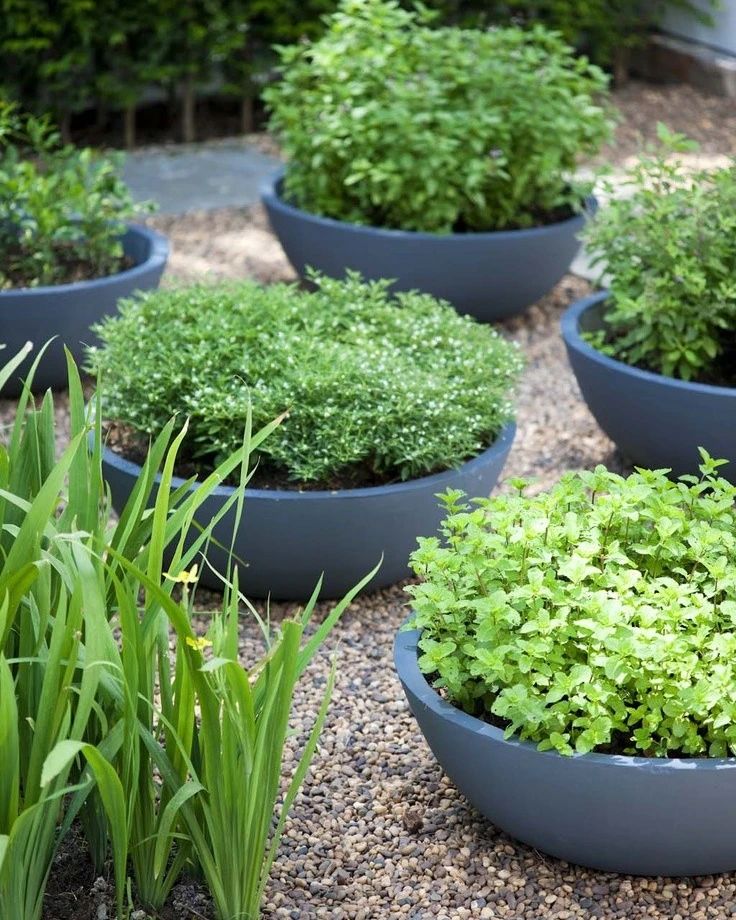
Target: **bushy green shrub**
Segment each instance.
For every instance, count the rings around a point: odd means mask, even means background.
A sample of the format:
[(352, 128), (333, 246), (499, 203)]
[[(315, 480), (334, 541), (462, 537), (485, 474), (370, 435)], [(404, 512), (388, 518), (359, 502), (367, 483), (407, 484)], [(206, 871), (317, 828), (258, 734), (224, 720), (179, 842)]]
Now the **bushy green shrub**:
[(608, 136), (610, 121), (603, 97), (608, 81), (601, 70), (579, 57), (556, 35), (539, 26), (527, 32), (515, 27), (487, 31), (430, 27), (425, 13), (404, 10), (391, 0), (343, 0), (321, 39), (281, 49), (283, 78), (263, 94), (272, 111), (271, 125), (280, 138), (289, 161), (285, 184), (286, 194), (307, 211), (355, 223), (430, 232), (477, 231), (534, 225), (581, 207), (582, 188), (571, 179), (578, 156), (594, 153)]
[(686, 476), (674, 483), (661, 471), (639, 471), (625, 479), (600, 467), (592, 472), (565, 475), (550, 491), (526, 498), (523, 481), (514, 482), (515, 492), (479, 501), (474, 509), (462, 503), (461, 492), (445, 495), (448, 516), (443, 526), (446, 545), (436, 538), (422, 539), (412, 564), (423, 583), (409, 589), (422, 633), (420, 667), (462, 710), (506, 725), (507, 732), (563, 753), (599, 751), (661, 756), (673, 754), (720, 756), (736, 753), (736, 488), (717, 474), (719, 463), (704, 455), (701, 479)]
[(591, 343), (606, 353), (628, 363), (687, 380), (696, 379), (720, 381), (719, 359), (734, 342), (736, 321), (736, 165), (714, 171), (688, 171), (677, 154), (696, 145), (660, 126), (661, 147), (641, 158), (626, 180), (630, 192), (612, 201), (589, 223), (585, 235), (588, 251), (606, 274), (611, 294), (610, 308), (605, 315), (607, 328), (589, 337)]
[(205, 465), (238, 445), (248, 406), (252, 402), (255, 425), (288, 411), (288, 418), (260, 450), (261, 466), (301, 482), (329, 483), (334, 476), (368, 475), (379, 480), (413, 477), (454, 466), (488, 447), (511, 412), (509, 392), (521, 366), (517, 349), (494, 332), (427, 295), (409, 293), (390, 299), (384, 282), (364, 283), (353, 274), (344, 281), (320, 278), (318, 290), (310, 294), (288, 284), (260, 287), (250, 282), (159, 291), (122, 305), (118, 317), (108, 319), (97, 329), (104, 346), (91, 354), (91, 363), (105, 379), (105, 414), (146, 434), (159, 432), (174, 412), (190, 419), (185, 452)]
[(139, 212), (118, 174), (119, 162), (113, 158), (103, 157), (88, 149), (78, 150), (72, 146), (60, 144), (58, 135), (47, 120), (21, 116), (11, 107), (0, 104), (0, 288), (59, 284), (114, 273), (123, 266), (123, 252), (120, 237), (127, 219)]

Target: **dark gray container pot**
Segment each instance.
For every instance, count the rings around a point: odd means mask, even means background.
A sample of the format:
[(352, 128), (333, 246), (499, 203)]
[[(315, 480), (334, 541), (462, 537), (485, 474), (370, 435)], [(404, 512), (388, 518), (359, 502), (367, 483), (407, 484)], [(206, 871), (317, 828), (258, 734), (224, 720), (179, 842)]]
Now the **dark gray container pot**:
[(37, 392), (50, 388), (63, 388), (68, 384), (64, 344), (70, 350), (78, 364), (84, 361), (84, 345), (97, 343), (97, 339), (90, 331), (90, 326), (115, 311), (118, 301), (134, 293), (157, 287), (168, 257), (169, 247), (166, 238), (144, 226), (130, 225), (122, 240), (124, 251), (135, 263), (133, 267), (121, 272), (92, 280), (60, 285), (0, 291), (0, 342), (4, 343), (3, 360), (13, 356), (30, 340), (35, 346), (30, 358), (23, 363), (3, 391), (4, 396), (17, 396), (22, 389), (21, 378), (25, 377), (39, 348), (52, 337), (56, 337), (46, 350), (34, 378), (33, 390)]
[(602, 328), (608, 293), (603, 291), (577, 302), (562, 315), (561, 327), (570, 362), (585, 400), (600, 426), (626, 457), (638, 466), (654, 468), (671, 468), (674, 474), (696, 473), (700, 458), (697, 448), (702, 445), (713, 457), (731, 460), (731, 466), (723, 468), (725, 475), (732, 478), (736, 473), (736, 389), (686, 382), (636, 368), (602, 354), (584, 341), (580, 334)]
[(417, 642), (420, 634), (417, 630), (398, 633), (395, 644), (395, 666), (413, 713), (436, 759), (459, 790), (480, 813), (509, 835), (554, 857), (599, 870), (637, 875), (683, 876), (712, 874), (736, 870), (736, 759), (663, 759), (592, 754), (564, 757), (554, 752), (539, 752), (535, 745), (512, 738), (505, 741), (503, 731), (451, 706), (429, 685), (417, 664)]
[[(579, 248), (577, 236), (584, 224), (584, 215), (578, 215), (556, 224), (532, 229), (478, 233), (437, 234), (376, 228), (352, 224), (311, 214), (287, 203), (282, 196), (283, 177), (281, 173), (263, 187), (261, 197), (272, 227), (295, 270), (303, 276), (308, 265), (332, 277), (343, 278), (347, 269), (357, 269), (366, 279), (395, 278), (394, 291), (416, 289), (447, 300), (460, 312), (469, 314), (484, 322), (497, 321), (517, 314), (549, 292), (567, 271)], [(587, 207), (594, 208), (596, 203), (591, 198)]]
[[(309, 598), (321, 574), (325, 572), (321, 598), (341, 597), (375, 566), (383, 553), (382, 567), (366, 589), (375, 589), (409, 577), (408, 557), (416, 545), (416, 536), (435, 533), (444, 515), (435, 495), (449, 488), (461, 489), (471, 496), (485, 496), (491, 492), (505, 463), (515, 435), (515, 424), (509, 423), (491, 447), (459, 468), (402, 483), (340, 491), (299, 491), (247, 489), (243, 517), (235, 542), (235, 554), (249, 564), (239, 570), (240, 585), (247, 596), (297, 600)], [(130, 494), (141, 468), (106, 448), (103, 455), (103, 474), (110, 486), (114, 508), (120, 512)], [(213, 518), (234, 489), (220, 485), (203, 504), (197, 518), (204, 524)], [(234, 515), (232, 510), (217, 525), (213, 535), (223, 546), (230, 547)], [(217, 571), (226, 571), (228, 554), (212, 545), (207, 558)], [(222, 584), (205, 566), (201, 574), (204, 585), (217, 588)], [(182, 479), (174, 479), (174, 488), (182, 484)]]

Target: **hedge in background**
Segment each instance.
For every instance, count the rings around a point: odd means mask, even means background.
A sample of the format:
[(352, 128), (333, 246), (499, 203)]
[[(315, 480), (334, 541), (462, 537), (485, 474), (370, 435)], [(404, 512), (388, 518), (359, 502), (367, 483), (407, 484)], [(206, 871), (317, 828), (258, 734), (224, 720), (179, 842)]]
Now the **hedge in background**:
[(385, 282), (365, 283), (355, 274), (342, 281), (319, 277), (317, 292), (308, 293), (286, 284), (262, 287), (250, 282), (159, 291), (122, 305), (119, 317), (108, 319), (97, 329), (104, 346), (92, 352), (91, 362), (105, 380), (105, 414), (145, 434), (158, 434), (176, 412), (190, 422), (183, 453), (208, 468), (240, 443), (250, 402), (255, 428), (287, 411), (289, 416), (259, 450), (261, 466), (299, 482), (329, 484), (334, 476), (351, 478), (355, 470), (379, 480), (414, 477), (456, 466), (487, 448), (511, 415), (510, 391), (520, 371), (521, 360), (516, 347), (493, 330), (455, 312), (449, 305), (418, 293), (401, 294), (395, 301), (387, 295)]
[[(336, 0), (128, 0), (0, 0), (0, 89), (31, 111), (53, 113), (67, 134), (70, 114), (91, 106), (125, 110), (127, 143), (133, 143), (135, 109), (146, 89), (157, 86), (182, 99), (184, 137), (194, 135), (193, 110), (196, 91), (214, 85), (243, 100), (243, 128), (252, 127), (252, 101), (273, 61), (270, 45), (290, 43), (321, 34), (322, 16), (335, 10)], [(543, 24), (560, 31), (570, 44), (590, 55), (596, 63), (624, 70), (626, 49), (642, 40), (668, 7), (696, 10), (690, 0), (521, 0), (428, 0), (427, 6), (439, 12), (439, 22), (486, 26), (514, 22)], [(402, 3), (411, 8), (411, 0)]]

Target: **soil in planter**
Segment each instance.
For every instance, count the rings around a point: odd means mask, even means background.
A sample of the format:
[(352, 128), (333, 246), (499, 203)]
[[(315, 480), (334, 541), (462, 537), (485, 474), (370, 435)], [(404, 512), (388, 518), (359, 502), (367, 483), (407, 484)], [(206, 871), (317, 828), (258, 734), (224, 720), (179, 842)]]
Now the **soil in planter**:
[[(98, 267), (91, 261), (69, 256), (59, 252), (55, 260), (60, 273), (54, 284), (67, 284), (91, 280), (116, 274), (129, 269), (135, 266), (135, 261), (129, 256), (125, 255), (113, 261), (111, 270), (101, 274)], [(31, 287), (34, 278), (19, 271), (15, 272), (11, 270), (3, 269), (9, 280), (5, 290), (11, 290)], [(12, 261), (12, 253), (3, 252), (3, 261), (6, 265)]]
[[(403, 481), (397, 476), (377, 474), (368, 464), (356, 464), (345, 468), (328, 480), (320, 480), (306, 483), (291, 479), (285, 470), (268, 463), (265, 458), (260, 458), (249, 483), (249, 488), (288, 491), (336, 491), (395, 484)], [(104, 436), (110, 449), (119, 455), (139, 465), (144, 464), (148, 451), (148, 439), (122, 423), (109, 422), (104, 424)], [(175, 474), (185, 480), (193, 476), (203, 478), (212, 472), (213, 466), (206, 463), (184, 458), (176, 465)], [(239, 485), (239, 473), (225, 481), (227, 485), (235, 486)], [(429, 471), (424, 476), (440, 471)]]

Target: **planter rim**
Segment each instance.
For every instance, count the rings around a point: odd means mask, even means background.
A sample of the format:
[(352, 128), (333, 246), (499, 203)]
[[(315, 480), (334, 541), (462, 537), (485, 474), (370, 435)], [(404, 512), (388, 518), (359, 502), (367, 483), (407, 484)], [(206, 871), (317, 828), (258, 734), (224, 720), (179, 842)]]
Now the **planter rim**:
[[(426, 476), (386, 485), (337, 490), (293, 490), (246, 488), (245, 493), (246, 498), (277, 501), (317, 501), (355, 499), (388, 496), (433, 486), (440, 492), (446, 479), (451, 478), (458, 468), (470, 471), (477, 467), (485, 466), (491, 458), (510, 450), (516, 433), (516, 423), (510, 420), (502, 427), (493, 443), (484, 451), (457, 467)], [(140, 465), (123, 457), (108, 447), (104, 445), (102, 458), (104, 462), (126, 473), (137, 477), (142, 469)], [(230, 497), (237, 488), (229, 485), (218, 485), (210, 492), (211, 496)], [(171, 483), (175, 487), (183, 486), (187, 480), (174, 476)], [(199, 486), (196, 482), (191, 485), (192, 490)], [(95, 433), (90, 432), (90, 443)]]
[(166, 237), (152, 229), (140, 224), (127, 222), (127, 231), (144, 238), (150, 242), (150, 252), (145, 260), (123, 271), (91, 279), (63, 284), (16, 288), (0, 291), (0, 304), (4, 297), (33, 297), (40, 294), (47, 295), (55, 293), (73, 294), (103, 286), (117, 280), (125, 281), (134, 280), (139, 276), (153, 268), (164, 268), (169, 254), (169, 244)]
[[(533, 236), (542, 236), (554, 232), (565, 225), (581, 223), (584, 219), (584, 212), (577, 213), (567, 219), (542, 226), (510, 230), (485, 231), (461, 233), (444, 233), (383, 228), (344, 221), (303, 210), (289, 203), (282, 197), (281, 192), (286, 170), (283, 166), (268, 180), (261, 185), (261, 198), (263, 202), (290, 215), (319, 224), (339, 228), (348, 233), (369, 233), (398, 241), (411, 239), (445, 241), (450, 245), (470, 240), (491, 240), (518, 239)], [(591, 195), (585, 198), (585, 205), (588, 210), (597, 210), (597, 199)]]
[(396, 636), (394, 646), (394, 664), (401, 681), (423, 706), (436, 716), (474, 735), (526, 751), (537, 756), (609, 768), (631, 768), (651, 774), (663, 773), (670, 774), (676, 771), (691, 770), (707, 771), (736, 769), (736, 757), (720, 758), (650, 758), (628, 755), (614, 755), (597, 753), (562, 755), (555, 751), (539, 751), (534, 743), (522, 740), (514, 736), (505, 739), (503, 730), (466, 713), (445, 700), (440, 695), (428, 682), (418, 667), (418, 642), (421, 630), (404, 630), (404, 626), (411, 621), (411, 615), (403, 624)]
[(567, 345), (582, 355), (612, 372), (625, 373), (644, 382), (654, 383), (672, 388), (714, 396), (736, 398), (736, 387), (728, 387), (687, 381), (638, 368), (604, 354), (593, 347), (583, 339), (580, 333), (580, 320), (583, 314), (609, 298), (609, 290), (600, 290), (575, 302), (565, 310), (560, 321), (562, 335)]

